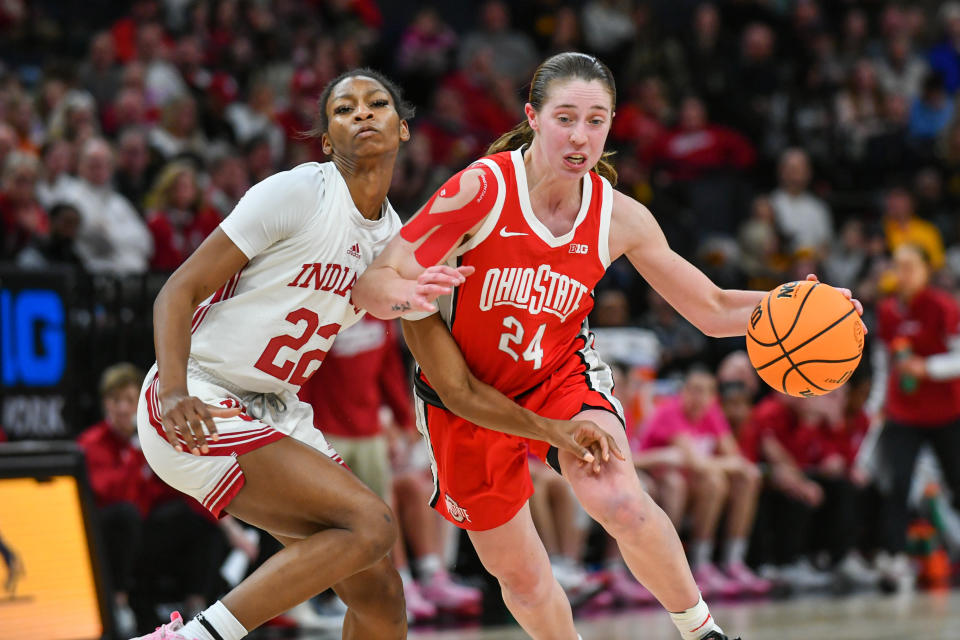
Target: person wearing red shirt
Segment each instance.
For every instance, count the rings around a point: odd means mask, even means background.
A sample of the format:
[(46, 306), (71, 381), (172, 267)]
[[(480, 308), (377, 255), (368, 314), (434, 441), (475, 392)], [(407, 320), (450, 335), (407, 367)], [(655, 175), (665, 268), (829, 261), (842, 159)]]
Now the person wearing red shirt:
[(672, 180), (682, 182), (696, 180), (711, 171), (723, 168), (748, 169), (755, 163), (756, 152), (748, 140), (732, 129), (712, 124), (708, 121), (705, 107), (699, 98), (689, 97), (682, 102), (678, 126), (660, 137), (649, 149), (649, 163), (664, 169)]
[(859, 442), (866, 430), (867, 418), (859, 408), (847, 412), (849, 388), (844, 387), (827, 395), (814, 398), (795, 398), (772, 392), (758, 404), (740, 433), (742, 449), (757, 456), (767, 464), (770, 491), (765, 495), (765, 515), (771, 522), (757, 526), (758, 534), (768, 530), (772, 535), (758, 538), (762, 556), (782, 567), (776, 573), (783, 581), (798, 589), (828, 587), (833, 577), (813, 569), (808, 555), (820, 549), (828, 550), (837, 576), (854, 582), (867, 581), (865, 568), (854, 550), (860, 519), (858, 507), (858, 488), (865, 484), (865, 478), (853, 465)]
[(949, 294), (930, 286), (931, 267), (926, 251), (915, 245), (901, 245), (894, 254), (894, 269), (898, 286), (895, 294), (881, 301), (877, 311), (878, 332), (888, 355), (894, 361), (887, 385), (884, 426), (877, 443), (879, 489), (886, 495), (882, 529), (883, 545), (891, 557), (888, 562), (883, 561), (885, 578), (895, 586), (910, 580), (910, 569), (904, 553), (908, 520), (908, 495), (918, 454), (923, 445), (931, 444), (955, 504), (960, 504), (960, 467), (956, 464), (960, 451), (960, 368), (951, 349), (957, 338), (960, 309)]
[(150, 263), (151, 269), (157, 271), (172, 272), (185, 260), (220, 223), (221, 218), (217, 211), (202, 201), (202, 193), (197, 184), (196, 171), (191, 165), (183, 162), (175, 162), (167, 165), (160, 174), (145, 199), (148, 208), (147, 225), (154, 240), (154, 252)]

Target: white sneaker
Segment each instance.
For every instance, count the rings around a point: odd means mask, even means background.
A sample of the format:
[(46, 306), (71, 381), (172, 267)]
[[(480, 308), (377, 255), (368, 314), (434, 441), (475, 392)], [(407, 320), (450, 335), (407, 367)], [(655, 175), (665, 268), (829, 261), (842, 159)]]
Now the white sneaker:
[(856, 585), (863, 587), (876, 587), (880, 578), (879, 572), (870, 567), (858, 551), (850, 551), (837, 566), (835, 570), (838, 575)]
[(880, 585), (886, 590), (896, 592), (905, 592), (913, 589), (916, 582), (916, 571), (910, 559), (906, 554), (901, 552), (892, 556), (882, 551), (876, 558), (876, 567), (880, 577)]
[(833, 578), (829, 573), (818, 571), (807, 558), (802, 558), (784, 567), (779, 572), (779, 578), (788, 584), (794, 589), (800, 591), (825, 589), (831, 585)]

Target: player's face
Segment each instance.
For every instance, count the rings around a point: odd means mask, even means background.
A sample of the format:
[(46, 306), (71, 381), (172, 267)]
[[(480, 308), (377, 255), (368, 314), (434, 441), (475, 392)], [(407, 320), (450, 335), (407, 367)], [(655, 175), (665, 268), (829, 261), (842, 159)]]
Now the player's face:
[(586, 174), (601, 158), (613, 116), (613, 106), (611, 96), (605, 85), (598, 80), (586, 81), (578, 79), (554, 81), (548, 88), (547, 99), (538, 113), (528, 103), (526, 110), (531, 126), (536, 132), (539, 144), (555, 170), (579, 178)]
[(374, 79), (364, 76), (354, 76), (341, 81), (332, 91), (326, 105), (328, 127), (322, 139), (324, 153), (345, 156), (373, 156), (396, 152), (400, 142), (410, 139), (406, 121), (400, 120), (391, 96), (384, 86)]

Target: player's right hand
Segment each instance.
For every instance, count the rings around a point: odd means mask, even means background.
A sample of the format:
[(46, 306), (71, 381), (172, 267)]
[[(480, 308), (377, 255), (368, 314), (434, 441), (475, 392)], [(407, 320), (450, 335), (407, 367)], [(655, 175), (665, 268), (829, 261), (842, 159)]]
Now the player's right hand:
[(183, 448), (176, 435), (179, 431), (191, 453), (195, 455), (207, 454), (209, 450), (204, 432), (205, 427), (212, 441), (217, 441), (219, 437), (213, 417), (228, 418), (237, 416), (242, 412), (240, 407), (227, 408), (209, 405), (199, 399), (184, 392), (175, 392), (162, 395), (160, 399), (163, 426), (168, 442), (178, 451), (182, 452)]
[(576, 456), (582, 464), (590, 465), (594, 473), (600, 473), (603, 463), (609, 461), (611, 453), (621, 460), (626, 460), (613, 437), (592, 421), (580, 420), (547, 420), (548, 441), (559, 449), (568, 451)]

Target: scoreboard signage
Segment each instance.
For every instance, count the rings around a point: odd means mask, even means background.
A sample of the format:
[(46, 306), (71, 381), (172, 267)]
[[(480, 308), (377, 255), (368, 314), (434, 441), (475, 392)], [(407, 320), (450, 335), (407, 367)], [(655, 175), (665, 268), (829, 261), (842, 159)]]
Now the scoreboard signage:
[(34, 272), (17, 269), (0, 269), (0, 425), (11, 439), (55, 438), (70, 437), (67, 414), (71, 387), (69, 348), (69, 317), (72, 273), (67, 270), (40, 271)]

